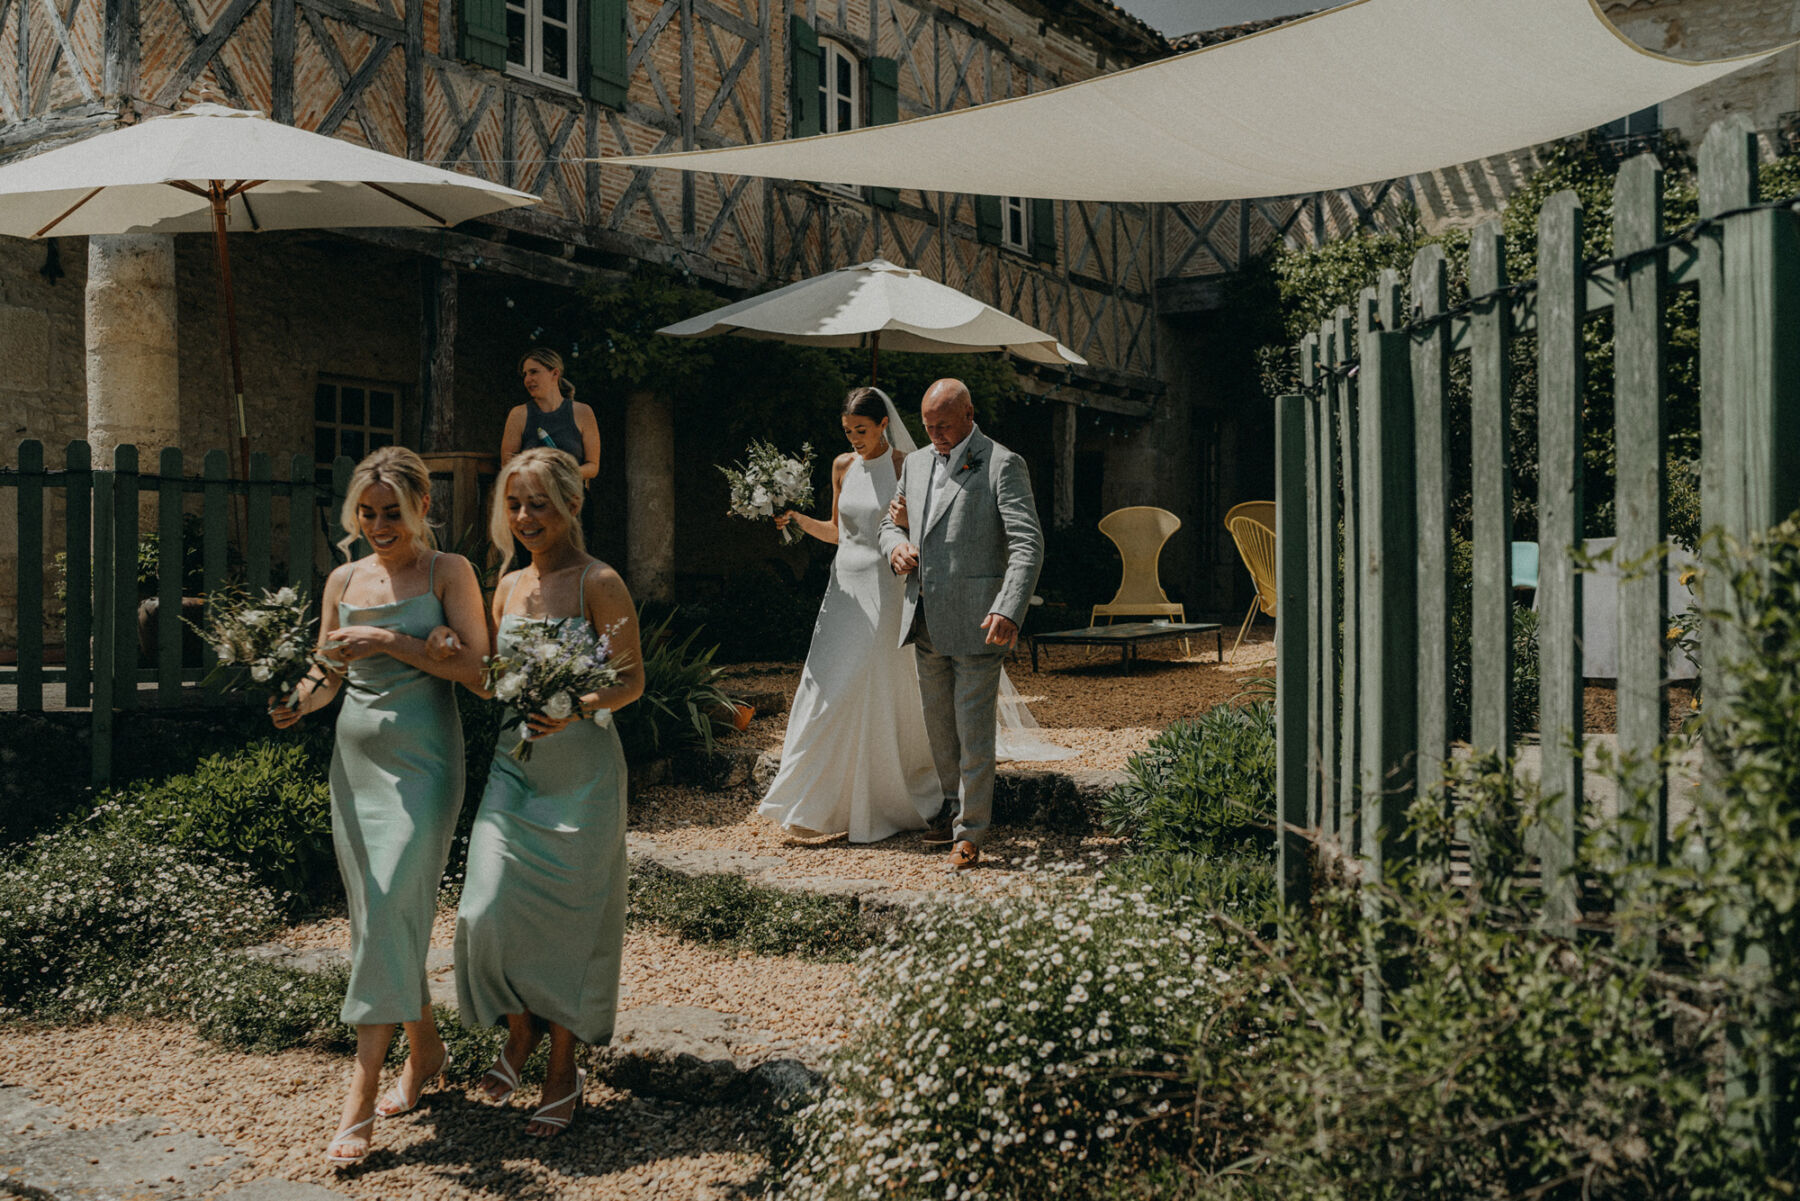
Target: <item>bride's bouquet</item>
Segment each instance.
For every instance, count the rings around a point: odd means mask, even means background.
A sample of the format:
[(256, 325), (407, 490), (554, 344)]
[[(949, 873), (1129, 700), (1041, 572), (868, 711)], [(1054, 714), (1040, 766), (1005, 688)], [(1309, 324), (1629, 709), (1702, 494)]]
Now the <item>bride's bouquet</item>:
[[(527, 723), (529, 715), (538, 712), (558, 721), (573, 716), (583, 695), (618, 684), (621, 666), (613, 660), (611, 630), (596, 634), (586, 621), (575, 618), (555, 619), (529, 618), (518, 621), (515, 644), (507, 651), (489, 656), (484, 665), (484, 684), (517, 713), (501, 730), (517, 725), (522, 738), (510, 753), (522, 763), (530, 759), (533, 735)], [(604, 710), (594, 717), (600, 723)]]
[(262, 688), (291, 708), (298, 708), (297, 687), (316, 664), (330, 670), (335, 667), (317, 655), (314, 629), (318, 618), (311, 614), (308, 596), (289, 585), (254, 597), (244, 592), (228, 592), (208, 598), (205, 627), (193, 626), (212, 648), (219, 662), (207, 682), (224, 674), (226, 690)]
[[(810, 444), (804, 444), (799, 457), (785, 457), (769, 443), (754, 440), (747, 449), (747, 462), (736, 468), (720, 467), (730, 483), (732, 515), (751, 519), (771, 518), (788, 510), (810, 506), (815, 498), (812, 485), (813, 452)], [(796, 524), (791, 523), (782, 530), (783, 543), (791, 543), (803, 536)]]

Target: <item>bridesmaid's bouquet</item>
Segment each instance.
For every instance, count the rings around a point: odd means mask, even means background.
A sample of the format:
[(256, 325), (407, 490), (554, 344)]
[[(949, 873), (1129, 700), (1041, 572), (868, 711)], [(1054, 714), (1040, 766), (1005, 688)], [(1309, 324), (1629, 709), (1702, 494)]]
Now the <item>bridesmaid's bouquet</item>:
[(309, 597), (289, 585), (274, 591), (264, 590), (259, 597), (234, 590), (208, 598), (205, 627), (194, 627), (212, 648), (218, 661), (207, 682), (223, 675), (225, 690), (262, 689), (292, 709), (299, 705), (296, 688), (316, 664), (330, 670), (335, 667), (317, 655), (315, 629), (317, 617), (311, 613)]
[[(790, 509), (810, 507), (815, 497), (812, 485), (813, 453), (810, 443), (804, 444), (799, 457), (784, 456), (768, 442), (753, 441), (747, 449), (746, 462), (735, 468), (719, 467), (729, 481), (731, 496), (730, 512), (734, 515), (750, 519), (771, 518)], [(804, 534), (791, 522), (782, 532), (784, 544), (798, 541)]]
[[(517, 725), (522, 738), (510, 753), (521, 763), (530, 759), (534, 738), (527, 723), (530, 715), (538, 712), (559, 721), (575, 715), (581, 696), (619, 683), (619, 664), (614, 661), (610, 630), (597, 633), (585, 621), (577, 618), (554, 619), (530, 618), (520, 619), (511, 649), (486, 658), (483, 683), (512, 708), (517, 716), (502, 725), (502, 730)], [(594, 715), (598, 723), (605, 711)]]

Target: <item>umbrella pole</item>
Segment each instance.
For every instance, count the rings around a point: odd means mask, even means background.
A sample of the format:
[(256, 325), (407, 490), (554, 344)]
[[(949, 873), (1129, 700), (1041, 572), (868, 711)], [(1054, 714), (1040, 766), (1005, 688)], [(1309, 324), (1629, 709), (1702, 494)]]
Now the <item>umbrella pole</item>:
[(246, 490), (239, 500), (239, 543), (246, 546), (248, 486), (249, 476), (249, 443), (243, 393), (241, 365), (227, 235), (228, 195), (221, 181), (212, 181), (209, 190), (213, 219), (216, 257), (223, 300), (231, 373), (232, 392), (239, 427), (238, 436), (239, 467), (241, 476), (246, 483)]

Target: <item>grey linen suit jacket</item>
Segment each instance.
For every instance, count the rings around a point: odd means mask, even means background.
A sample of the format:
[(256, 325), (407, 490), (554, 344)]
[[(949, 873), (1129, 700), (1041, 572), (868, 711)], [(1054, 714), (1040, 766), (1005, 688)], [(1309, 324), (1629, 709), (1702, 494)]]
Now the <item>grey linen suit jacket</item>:
[[(932, 644), (938, 654), (956, 656), (1004, 652), (1005, 648), (987, 644), (980, 625), (989, 613), (997, 613), (1022, 626), (1042, 565), (1043, 539), (1025, 461), (976, 429), (971, 433), (965, 455), (941, 503), (933, 506), (926, 501), (934, 452), (928, 445), (904, 459), (896, 493), (906, 497), (911, 531), (901, 529), (885, 516), (880, 529), (880, 547), (885, 557), (908, 540), (919, 548), (919, 567), (907, 576), (900, 646), (913, 641), (915, 616), (922, 597)], [(928, 526), (922, 531), (916, 528), (922, 515)]]

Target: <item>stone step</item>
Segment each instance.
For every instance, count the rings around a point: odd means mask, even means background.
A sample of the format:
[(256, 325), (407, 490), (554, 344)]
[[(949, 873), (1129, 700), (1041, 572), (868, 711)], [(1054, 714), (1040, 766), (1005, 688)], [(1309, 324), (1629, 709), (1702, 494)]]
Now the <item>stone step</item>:
[[(0, 1194), (46, 1201), (145, 1201), (150, 1198), (178, 1201), (211, 1195), (248, 1161), (215, 1137), (176, 1129), (171, 1120), (155, 1116), (136, 1117), (85, 1130), (73, 1129), (61, 1109), (31, 1101), (26, 1088), (0, 1086)], [(241, 1201), (322, 1201), (343, 1195), (317, 1186), (270, 1180), (258, 1182), (224, 1195)]]
[(933, 899), (933, 894), (922, 890), (899, 888), (881, 880), (827, 876), (790, 876), (779, 874), (791, 865), (781, 857), (723, 848), (682, 848), (663, 846), (651, 835), (627, 833), (627, 845), (634, 867), (649, 863), (670, 872), (689, 877), (723, 874), (738, 875), (754, 883), (790, 892), (854, 899), (860, 920), (873, 926), (876, 934), (914, 908)]

